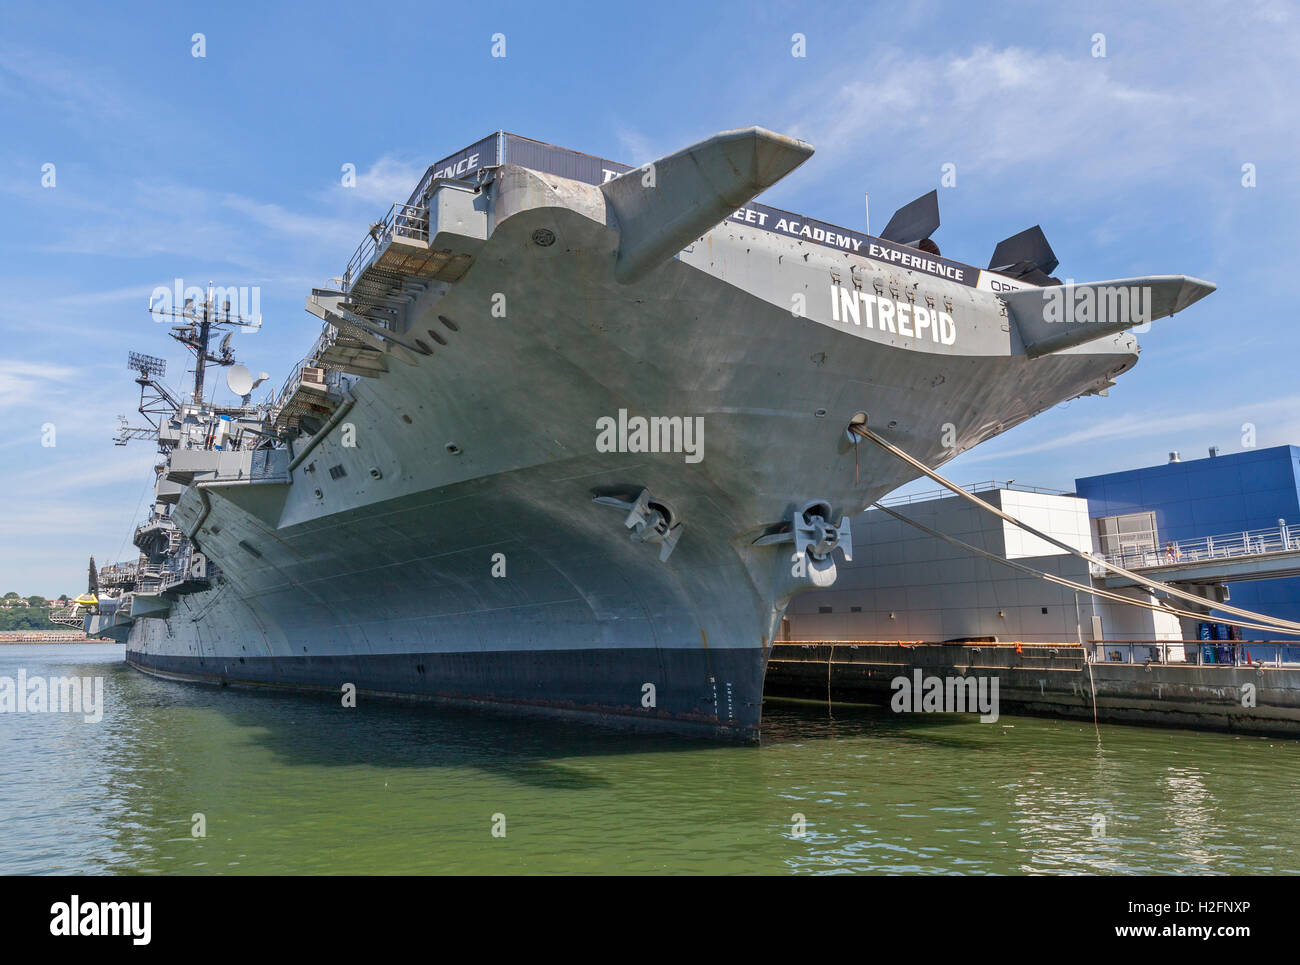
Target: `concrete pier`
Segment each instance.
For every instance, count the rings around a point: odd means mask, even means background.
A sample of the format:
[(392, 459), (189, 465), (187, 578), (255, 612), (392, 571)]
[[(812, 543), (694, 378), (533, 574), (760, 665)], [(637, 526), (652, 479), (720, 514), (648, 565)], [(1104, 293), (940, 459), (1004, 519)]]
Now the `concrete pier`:
[(1268, 667), (1173, 664), (1088, 663), (1083, 646), (1057, 643), (913, 644), (890, 642), (824, 642), (775, 643), (767, 670), (765, 695), (888, 705), (894, 693), (892, 681), (920, 670), (926, 677), (997, 677), (1000, 712), (1092, 719), (1103, 721), (1300, 737), (1300, 667)]

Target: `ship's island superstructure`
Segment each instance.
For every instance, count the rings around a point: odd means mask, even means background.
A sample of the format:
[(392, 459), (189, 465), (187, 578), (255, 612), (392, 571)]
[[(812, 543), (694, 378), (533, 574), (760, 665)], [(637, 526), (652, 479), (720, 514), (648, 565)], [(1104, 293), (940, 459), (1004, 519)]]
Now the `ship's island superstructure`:
[[(91, 633), (126, 641), (126, 659), (141, 671), (184, 680), (403, 697), (541, 711), (745, 739), (757, 738), (766, 659), (793, 594), (834, 583), (837, 555), (851, 550), (847, 520), (914, 474), (845, 430), (862, 421), (932, 467), (1061, 401), (1104, 390), (1138, 358), (1129, 325), (1176, 312), (1213, 288), (1177, 275), (1074, 287), (1104, 299), (1103, 285), (1133, 291), (1136, 304), (1057, 319), (1044, 306), (1067, 288), (1049, 275), (1057, 261), (1036, 227), (1000, 244), (988, 271), (943, 258), (929, 237), (939, 222), (932, 194), (901, 210), (878, 238), (757, 204), (753, 198), (813, 153), (801, 142), (754, 128), (724, 133), (637, 169), (500, 132), (432, 166), (411, 195), (373, 227), (341, 276), (306, 299), (323, 329), (278, 392), (252, 405), (257, 380), (234, 361), (229, 334), (259, 321), (235, 313), (218, 292), (153, 309), (175, 319), (172, 334), (196, 355), (195, 390), (180, 397), (162, 384), (162, 360), (132, 353), (148, 427), (123, 427), (118, 439), (152, 438), (161, 454), (151, 512), (135, 531), (138, 559), (97, 569), (70, 614)], [(204, 401), (206, 366), (226, 366), (235, 406)]]

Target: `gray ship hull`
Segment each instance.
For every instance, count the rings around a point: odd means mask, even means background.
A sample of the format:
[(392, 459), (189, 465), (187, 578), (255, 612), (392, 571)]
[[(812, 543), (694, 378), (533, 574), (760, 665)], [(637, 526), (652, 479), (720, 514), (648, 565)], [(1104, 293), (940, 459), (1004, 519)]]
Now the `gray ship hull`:
[[(808, 500), (821, 499), (850, 517), (913, 476), (888, 455), (849, 444), (844, 427), (860, 411), (904, 448), (933, 466), (1059, 402), (1099, 389), (1136, 361), (1136, 342), (1124, 334), (1031, 360), (993, 294), (727, 222), (638, 280), (626, 284), (613, 277), (621, 239), (597, 187), (506, 166), (497, 175), (488, 211), (489, 234), (456, 284), (433, 284), (405, 310), (406, 332), (432, 354), (399, 353), (383, 375), (354, 383), (344, 419), (324, 429), (289, 479), (196, 481), (182, 492), (171, 516), (222, 573), (215, 586), (175, 597), (166, 612), (132, 621), (126, 634), (128, 662), (146, 672), (214, 683), (395, 696), (563, 714), (747, 740), (758, 738), (765, 663), (791, 595), (834, 580), (833, 560), (796, 573), (789, 545), (756, 545)], [(857, 264), (881, 286), (952, 307), (956, 344), (855, 327), (831, 315), (832, 290)], [(681, 452), (604, 452), (596, 446), (598, 421), (620, 413), (704, 418), (703, 458), (694, 463)], [(596, 498), (632, 499), (642, 490), (669, 505), (683, 530), (670, 557), (631, 536), (621, 513)], [(534, 242), (541, 228), (559, 240), (545, 248)], [(792, 296), (801, 292), (808, 308), (792, 312)]]
[[(772, 630), (742, 636), (735, 630), (764, 624), (764, 604), (735, 553), (711, 553), (704, 538), (680, 546), (667, 567), (647, 547), (628, 539), (618, 514), (592, 506), (592, 479), (625, 478), (618, 470), (563, 463), (402, 497), (276, 532), (273, 541), (237, 508), (214, 496), (209, 520), (220, 519), (207, 551), (226, 560), (221, 587), (179, 597), (167, 618), (136, 621), (128, 637), (127, 660), (143, 670), (226, 684), (260, 684), (334, 692), (351, 683), (360, 693), (488, 704), (746, 739), (757, 735), (763, 674)], [(496, 554), (504, 555), (505, 576), (492, 576)], [(646, 683), (655, 686), (653, 706), (643, 706)], [(250, 559), (242, 568), (233, 563), (240, 550)], [(241, 542), (264, 554), (253, 559)]]

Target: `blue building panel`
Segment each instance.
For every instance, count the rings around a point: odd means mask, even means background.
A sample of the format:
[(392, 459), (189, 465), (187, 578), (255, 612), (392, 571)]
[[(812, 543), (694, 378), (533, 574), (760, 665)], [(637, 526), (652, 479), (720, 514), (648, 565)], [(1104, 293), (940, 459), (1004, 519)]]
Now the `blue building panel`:
[[(1257, 527), (1251, 527), (1246, 500), (1238, 493), (1227, 495), (1219, 493), (1207, 496), (1198, 495), (1190, 501), (1192, 532), (1185, 533), (1173, 532), (1167, 524), (1159, 527), (1161, 538), (1179, 540), (1218, 535)], [(1159, 523), (1161, 506), (1157, 510), (1157, 519)]]
[[(1154, 511), (1159, 541), (1187, 541), (1276, 526), (1279, 519), (1300, 527), (1300, 448), (1289, 445), (1184, 461), (1076, 479), (1076, 493), (1088, 501), (1090, 517), (1095, 518)], [(1230, 585), (1231, 604), (1291, 620), (1300, 620), (1300, 578), (1236, 583)], [(1247, 630), (1242, 633), (1247, 641), (1270, 638), (1267, 632)], [(1212, 618), (1224, 624), (1231, 621), (1221, 613)]]
[(1256, 461), (1245, 463), (1240, 467), (1240, 477), (1242, 492), (1249, 493), (1280, 489), (1294, 488), (1296, 483), (1295, 464), (1291, 460), (1276, 459), (1265, 462)]
[[(1198, 461), (1209, 465), (1198, 466), (1196, 462), (1189, 462), (1185, 480), (1189, 494), (1197, 498), (1220, 497), (1241, 500), (1245, 494), (1239, 468), (1229, 464), (1229, 460), (1219, 457), (1206, 459)], [(1165, 488), (1165, 499), (1170, 498), (1172, 494)]]
[(1155, 478), (1142, 478), (1139, 474), (1135, 474), (1140, 492), (1139, 504), (1150, 507), (1154, 503), (1177, 505), (1188, 502), (1193, 497), (1193, 491), (1185, 474), (1176, 474), (1167, 479)]

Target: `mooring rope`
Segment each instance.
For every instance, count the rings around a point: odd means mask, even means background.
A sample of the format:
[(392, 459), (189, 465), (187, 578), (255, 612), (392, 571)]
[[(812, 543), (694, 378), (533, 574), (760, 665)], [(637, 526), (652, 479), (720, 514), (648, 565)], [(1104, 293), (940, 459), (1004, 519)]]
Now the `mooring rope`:
[(1087, 658), (1086, 662), (1088, 669), (1090, 681), (1090, 691), (1092, 707), (1094, 715), (1094, 726), (1098, 743), (1102, 743), (1099, 728), (1095, 684), (1092, 668), (1092, 660)]
[(828, 713), (828, 717), (833, 718), (833, 711), (831, 695), (831, 679), (833, 659), (835, 644), (833, 641), (828, 659), (827, 691)]
[[(1273, 617), (1221, 603), (1211, 603), (1204, 598), (1165, 583), (1150, 579), (1071, 546), (1021, 521), (948, 480), (912, 456), (882, 438), (863, 424), (851, 424), (848, 429), (852, 434), (868, 439), (932, 480), (978, 507), (1074, 556), (1131, 580), (1151, 590), (1240, 617), (1252, 622), (1238, 622), (1243, 626), (1300, 637), (1300, 623)], [(1158, 609), (1203, 620), (1204, 614), (1178, 610), (1168, 605), (1154, 607), (1128, 597), (1119, 596), (1111, 598), (1153, 609)], [(1066, 582), (1094, 595), (1104, 596), (1109, 592)], [(1053, 579), (1049, 574), (1037, 573), (1044, 578)], [(911, 522), (904, 517), (891, 513), (901, 519)], [(995, 556), (999, 561), (1014, 565)]]
[[(1013, 569), (1044, 580), (1111, 601), (1198, 620), (1202, 619), (1205, 615), (1176, 607), (1168, 602), (1149, 602), (1124, 595), (1115, 591), (1090, 586), (1013, 561), (933, 529), (878, 503), (873, 503), (873, 507), (932, 536), (962, 549)], [(1270, 625), (1242, 622), (1240, 626), (1272, 632), (1299, 634), (1293, 631), (1281, 630)]]

